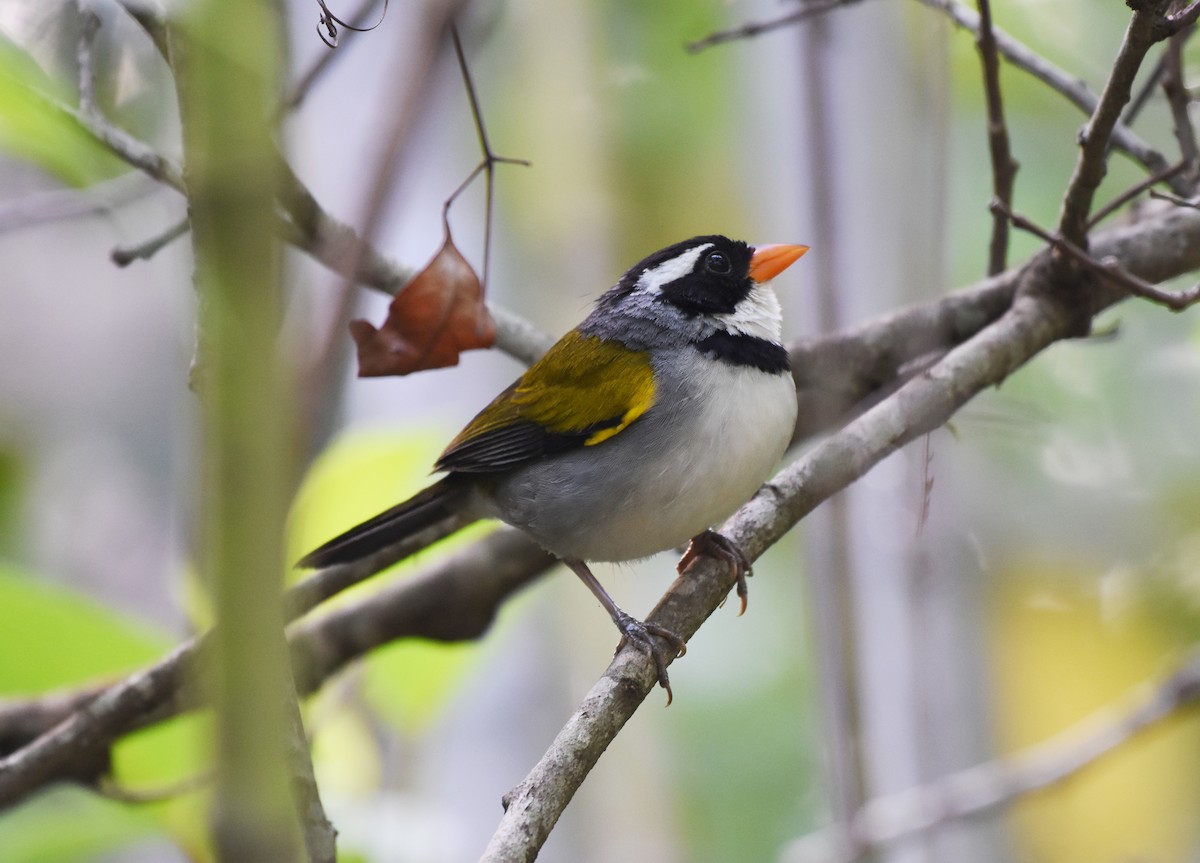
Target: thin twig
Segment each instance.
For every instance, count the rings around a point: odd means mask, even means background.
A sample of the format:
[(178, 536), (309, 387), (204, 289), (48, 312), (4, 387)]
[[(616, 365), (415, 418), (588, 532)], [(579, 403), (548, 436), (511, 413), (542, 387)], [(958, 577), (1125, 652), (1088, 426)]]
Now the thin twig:
[(688, 43), (685, 47), (688, 52), (695, 53), (710, 47), (733, 41), (751, 38), (786, 27), (828, 12), (841, 6), (853, 5), (861, 0), (816, 0), (806, 4), (800, 9), (775, 19), (757, 22), (749, 22), (734, 28), (709, 34), (701, 39)]
[(101, 181), (84, 188), (55, 188), (0, 202), (0, 234), (30, 228), (39, 224), (109, 212), (128, 203), (144, 199), (160, 187), (138, 171), (128, 171), (108, 180)]
[(1131, 100), (1125, 111), (1121, 122), (1124, 126), (1131, 127), (1156, 92), (1166, 70), (1166, 57), (1161, 55)]
[(1198, 167), (1196, 134), (1189, 114), (1190, 99), (1187, 91), (1184, 73), (1183, 50), (1188, 38), (1195, 31), (1189, 27), (1171, 36), (1167, 44), (1164, 56), (1166, 73), (1162, 83), (1163, 88), (1172, 117), (1174, 133), (1179, 146), (1182, 160), (1188, 165), (1190, 178), (1195, 181)]
[(77, 0), (76, 7), (80, 25), (77, 46), (78, 84), (79, 109), (86, 115), (99, 114), (95, 99), (95, 84), (94, 51), (96, 37), (101, 27), (101, 20), (87, 0)]
[(158, 181), (182, 193), (185, 189), (182, 170), (178, 165), (152, 148), (111, 123), (97, 112), (87, 112), (70, 106), (37, 91), (30, 91), (49, 106), (70, 118), (81, 128), (123, 161)]
[(1173, 35), (1197, 23), (1200, 18), (1200, 0), (1194, 0), (1188, 6), (1178, 12), (1167, 15), (1165, 19), (1164, 35)]
[(148, 260), (176, 239), (187, 233), (190, 227), (190, 219), (186, 216), (158, 234), (136, 245), (115, 247), (110, 253), (110, 258), (118, 267), (124, 267), (136, 260)]
[(482, 284), (486, 290), (489, 283), (490, 257), (492, 232), (495, 166), (500, 163), (531, 166), (528, 160), (496, 156), (491, 147), (482, 114), (481, 104), (465, 57), (457, 27), (453, 22), (450, 27), (450, 34), (461, 76), (467, 93), (478, 140), (483, 154), (483, 160), (445, 202), (443, 210), (443, 220), (448, 219), (448, 212), (452, 203), (481, 171), (486, 173), (484, 246)]
[(1195, 209), (1200, 209), (1200, 196), (1195, 196), (1186, 198), (1170, 193), (1152, 189), (1150, 192), (1150, 197), (1162, 200), (1167, 201), (1177, 206)]
[(915, 535), (920, 536), (928, 521), (931, 509), (932, 492), (935, 480), (932, 474), (933, 452), (931, 441), (933, 433), (926, 433), (923, 442), (921, 494), (916, 525)]
[(864, 853), (877, 850), (949, 822), (1010, 806), (1031, 792), (1051, 787), (1070, 779), (1124, 743), (1200, 700), (1200, 651), (1192, 651), (1160, 683), (1143, 683), (1121, 701), (1092, 715), (1048, 739), (1009, 756), (969, 767), (920, 786), (871, 799), (848, 825), (837, 825), (793, 841), (780, 858), (785, 863), (848, 863)]
[[(283, 110), (292, 111), (298, 108), (308, 95), (316, 82), (338, 58), (345, 56), (346, 50), (338, 51), (323, 51), (307, 70), (297, 79), (283, 101)], [(363, 0), (348, 18), (351, 26), (347, 29), (358, 31), (363, 28), (375, 8), (382, 0)]]
[[(1016, 172), (1019, 166), (1012, 156), (1009, 137), (1004, 115), (996, 40), (992, 23), (989, 0), (978, 0), (980, 25), (976, 42), (982, 62), (987, 113), (987, 130), (992, 169), (994, 196), (1006, 205), (1011, 205)], [(1008, 221), (1001, 213), (993, 216), (993, 228), (989, 249), (987, 275), (994, 275), (1006, 269), (1008, 243)]]
[(338, 26), (354, 32), (368, 32), (377, 28), (383, 21), (386, 16), (388, 5), (388, 0), (383, 0), (383, 9), (376, 23), (370, 26), (356, 26), (339, 18), (330, 11), (325, 0), (315, 0), (321, 10), (317, 30), (323, 42), (331, 49), (337, 48), (339, 44)]
[(1075, 167), (1063, 196), (1057, 233), (1083, 249), (1087, 246), (1087, 227), (1095, 194), (1107, 171), (1107, 151), (1122, 111), (1129, 101), (1134, 80), (1148, 51), (1156, 42), (1155, 28), (1160, 19), (1155, 8), (1135, 8), (1106, 83), (1095, 108), (1080, 134), (1080, 148)]
[[(1086, 114), (1092, 115), (1099, 100), (1083, 80), (1059, 68), (999, 28), (993, 28), (998, 51), (1008, 62), (1032, 75), (1060, 94)], [(1152, 172), (1164, 170), (1169, 164), (1167, 158), (1123, 124), (1117, 124), (1111, 133), (1112, 145), (1126, 154)], [(957, 0), (916, 0), (922, 4), (946, 14), (955, 25), (978, 36), (980, 23), (977, 13)], [(1176, 176), (1172, 188), (1183, 195), (1187, 191)]]
[(1162, 290), (1125, 270), (1115, 256), (1106, 256), (1098, 260), (1092, 257), (1083, 249), (1063, 236), (1049, 232), (1022, 215), (1013, 212), (998, 201), (992, 200), (993, 211), (1002, 213), (1011, 220), (1014, 226), (1033, 234), (1067, 255), (1077, 263), (1095, 272), (1129, 293), (1164, 306), (1175, 312), (1181, 311), (1200, 301), (1200, 283), (1185, 291), (1171, 292)]
[[(1133, 186), (1096, 211), (1089, 220), (1088, 225), (1089, 231), (1105, 218), (1152, 187), (1171, 178), (1187, 167), (1187, 161), (1180, 161), (1164, 170), (1154, 174)], [(1155, 195), (1152, 189), (1151, 194)]]

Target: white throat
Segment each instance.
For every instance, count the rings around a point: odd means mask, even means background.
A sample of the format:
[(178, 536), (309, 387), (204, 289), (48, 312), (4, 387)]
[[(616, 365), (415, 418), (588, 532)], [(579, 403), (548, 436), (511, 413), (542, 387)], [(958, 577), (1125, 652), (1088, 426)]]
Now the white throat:
[(781, 306), (775, 293), (768, 283), (755, 283), (749, 293), (735, 308), (732, 312), (714, 315), (714, 319), (722, 323), (727, 330), (732, 333), (762, 338), (775, 343), (780, 343), (782, 338), (782, 317)]

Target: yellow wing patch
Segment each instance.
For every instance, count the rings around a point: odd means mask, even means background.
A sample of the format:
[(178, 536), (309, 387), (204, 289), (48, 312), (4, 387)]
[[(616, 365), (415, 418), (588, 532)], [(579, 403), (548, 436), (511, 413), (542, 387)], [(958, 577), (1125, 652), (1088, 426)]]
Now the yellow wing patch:
[(593, 430), (583, 441), (584, 445), (595, 445), (615, 436), (647, 411), (655, 403), (656, 389), (648, 352), (629, 350), (619, 343), (571, 331), (558, 342), (514, 384), (477, 415), (450, 444), (446, 452), (450, 453), (466, 444), (500, 432), (517, 423), (534, 422), (549, 435), (577, 435)]

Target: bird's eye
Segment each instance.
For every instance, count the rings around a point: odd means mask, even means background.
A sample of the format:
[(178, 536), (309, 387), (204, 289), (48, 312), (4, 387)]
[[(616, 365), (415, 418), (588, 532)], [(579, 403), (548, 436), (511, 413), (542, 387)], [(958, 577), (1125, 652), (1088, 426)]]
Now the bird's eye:
[(708, 254), (705, 261), (705, 266), (708, 271), (715, 274), (728, 274), (732, 268), (732, 263), (727, 255), (718, 251), (713, 251)]

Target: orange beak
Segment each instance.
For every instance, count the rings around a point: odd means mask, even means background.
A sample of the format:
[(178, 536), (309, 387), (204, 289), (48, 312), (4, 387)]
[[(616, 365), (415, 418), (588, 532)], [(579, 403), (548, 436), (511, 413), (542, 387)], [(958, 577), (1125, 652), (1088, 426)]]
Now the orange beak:
[(749, 274), (751, 279), (759, 284), (768, 281), (783, 271), (808, 251), (810, 247), (803, 245), (773, 244), (756, 246), (751, 259)]

